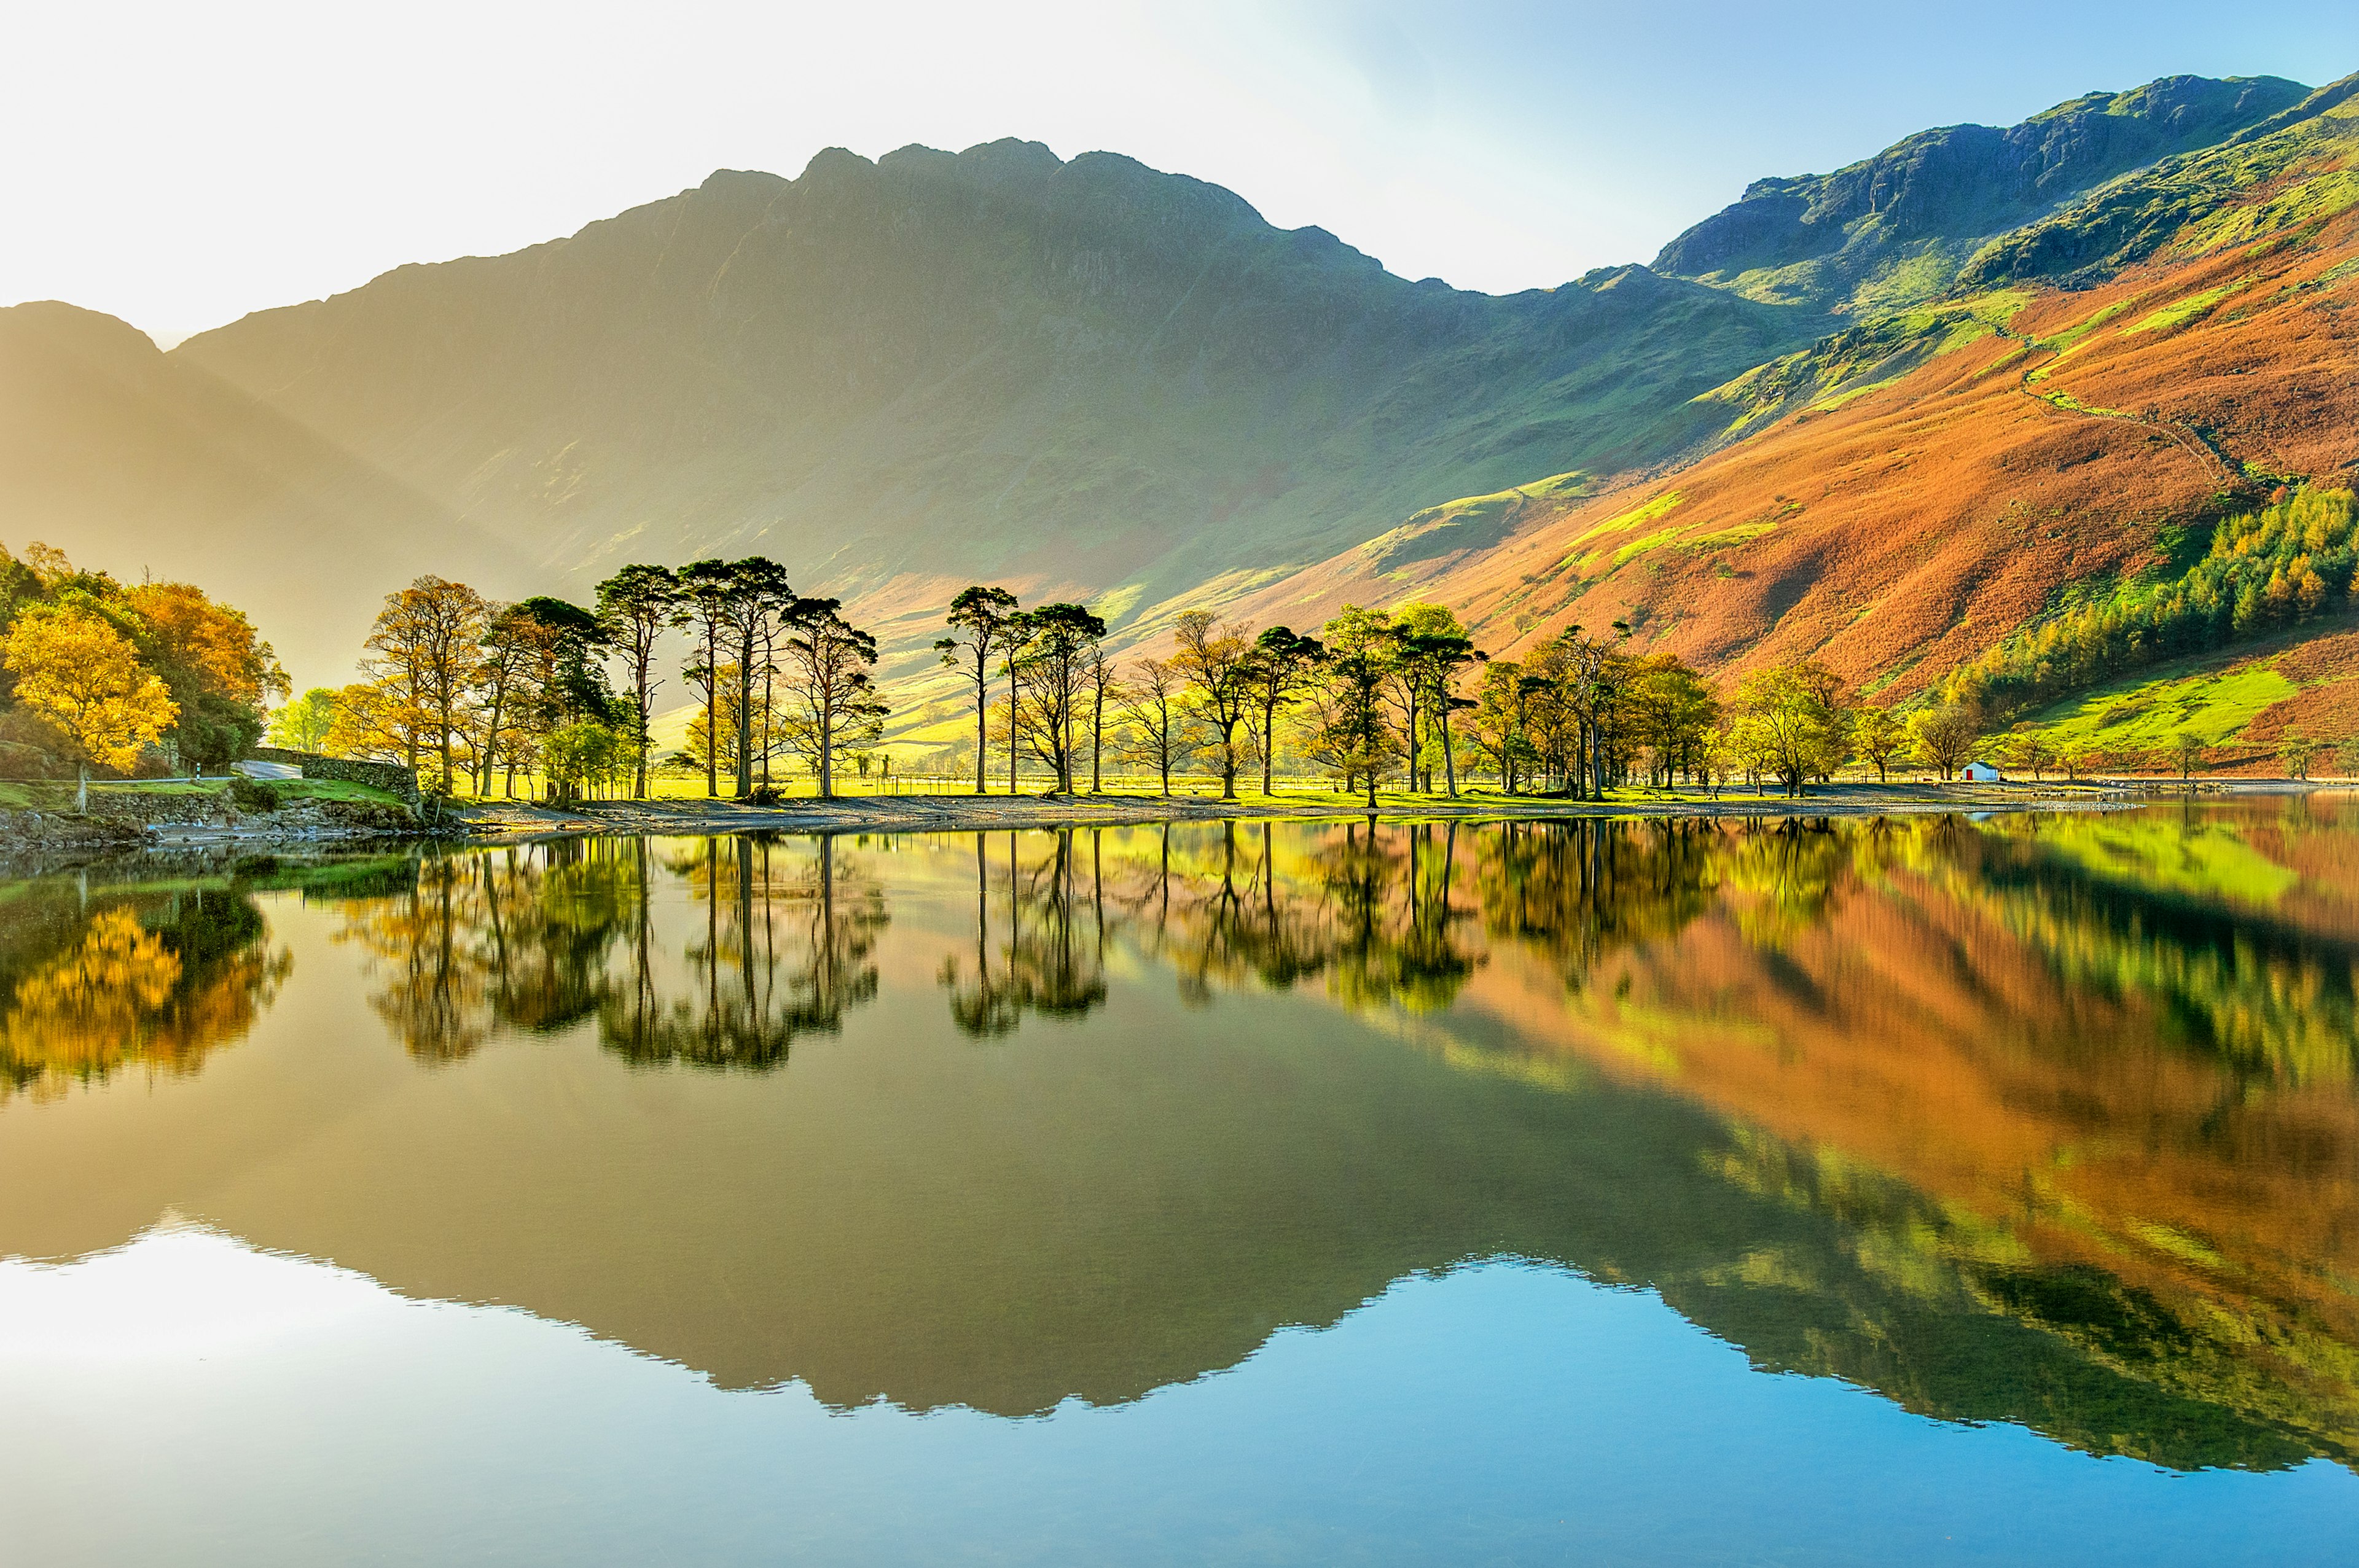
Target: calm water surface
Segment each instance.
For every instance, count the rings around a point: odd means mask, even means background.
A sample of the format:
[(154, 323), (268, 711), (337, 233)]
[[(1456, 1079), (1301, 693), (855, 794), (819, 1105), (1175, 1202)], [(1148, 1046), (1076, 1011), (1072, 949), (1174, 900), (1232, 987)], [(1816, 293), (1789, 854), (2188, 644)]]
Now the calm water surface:
[(1733, 824), (1233, 824), (979, 837), (593, 840), (436, 856), (150, 860), (0, 884), (0, 1559), (11, 1563), (2352, 1563), (2359, 1549), (2359, 802), (2325, 797), (2098, 816)]

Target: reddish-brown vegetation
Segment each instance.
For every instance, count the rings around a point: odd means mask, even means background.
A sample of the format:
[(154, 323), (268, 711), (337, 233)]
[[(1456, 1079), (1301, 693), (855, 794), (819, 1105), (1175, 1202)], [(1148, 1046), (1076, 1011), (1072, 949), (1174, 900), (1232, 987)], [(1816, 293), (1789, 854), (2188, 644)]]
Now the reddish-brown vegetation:
[[(1815, 654), (1863, 686), (1910, 694), (2013, 632), (2073, 580), (2108, 578), (2152, 559), (2162, 525), (2212, 515), (2231, 471), (2207, 448), (2262, 475), (2332, 480), (2359, 466), (2359, 214), (2346, 213), (2318, 232), (2132, 270), (2100, 289), (2035, 294), (2004, 330), (1939, 356), (1893, 384), (1790, 414), (1738, 444), (1604, 494), (1523, 506), (1506, 541), (1380, 573), (1364, 550), (1337, 557), (1256, 594), (1238, 612), (1261, 619), (1311, 621), (1341, 602), (1431, 598), (1453, 606), (1494, 651), (1525, 646), (1575, 621), (1593, 627), (1625, 619), (1647, 650), (1674, 652), (1716, 674)], [(1677, 505), (1614, 533), (1598, 527), (1675, 492)]]

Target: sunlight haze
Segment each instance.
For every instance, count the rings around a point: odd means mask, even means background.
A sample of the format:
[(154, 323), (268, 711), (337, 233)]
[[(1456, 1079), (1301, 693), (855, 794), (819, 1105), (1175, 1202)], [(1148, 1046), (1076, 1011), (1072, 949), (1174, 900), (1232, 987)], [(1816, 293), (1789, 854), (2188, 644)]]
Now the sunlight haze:
[(951, 150), (1008, 135), (1040, 140), (1064, 157), (1102, 147), (1235, 189), (1280, 227), (1323, 226), (1401, 275), (1494, 292), (1550, 287), (1596, 266), (1639, 260), (1763, 175), (1826, 171), (1930, 124), (2013, 121), (2075, 94), (2180, 70), (2330, 80), (2359, 54), (2359, 22), (2346, 5), (2145, 6), (2126, 14), (2037, 5), (1681, 7), (1682, 26), (1613, 5), (603, 5), (141, 6), (22, 12), (12, 25), (16, 78), (0, 109), (12, 241), (0, 256), (0, 303), (52, 297), (122, 316), (167, 343), (255, 310), (346, 290), (401, 264), (516, 250), (696, 184), (716, 168), (796, 174), (822, 147), (841, 145), (872, 158), (912, 141)]

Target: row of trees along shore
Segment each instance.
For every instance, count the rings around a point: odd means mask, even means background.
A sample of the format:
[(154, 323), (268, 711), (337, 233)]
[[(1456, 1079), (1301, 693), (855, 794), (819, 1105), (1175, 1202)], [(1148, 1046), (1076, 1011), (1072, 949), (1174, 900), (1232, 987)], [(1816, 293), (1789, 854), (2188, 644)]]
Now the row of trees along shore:
[(667, 632), (684, 635), (690, 654), (679, 674), (701, 702), (685, 750), (668, 761), (703, 771), (708, 794), (718, 795), (724, 772), (740, 797), (771, 786), (773, 758), (799, 754), (825, 794), (832, 794), (836, 759), (877, 739), (886, 709), (870, 677), (878, 654), (873, 635), (844, 620), (838, 600), (797, 595), (778, 564), (758, 557), (701, 560), (679, 569), (632, 564), (598, 585), (592, 609), (547, 596), (498, 604), (465, 585), (429, 575), (388, 596), (365, 641), (362, 681), (337, 690), (315, 688), (280, 712), (272, 737), (294, 749), (404, 763), (427, 772), (446, 794), (463, 777), (476, 794), (514, 793), (518, 774), (540, 774), (554, 796), (649, 791), (653, 702), (665, 683), (658, 652)]
[[(1262, 794), (1273, 795), (1282, 762), (1374, 801), (1384, 783), (1455, 796), (1474, 779), (1500, 792), (1593, 799), (1628, 785), (1802, 791), (1844, 767), (1922, 766), (1948, 779), (1992, 747), (1976, 682), (1906, 714), (1863, 699), (1829, 666), (1809, 660), (1756, 670), (1721, 689), (1675, 655), (1636, 652), (1624, 622), (1597, 633), (1572, 625), (1514, 660), (1487, 655), (1447, 607), (1412, 602), (1385, 612), (1350, 605), (1311, 634), (1186, 611), (1145, 642), (1161, 652), (1116, 659), (1103, 618), (1082, 603), (1023, 604), (1006, 588), (975, 584), (954, 596), (936, 650), (972, 709), (973, 788), (1016, 790), (1027, 766), (1051, 774), (1053, 793), (1104, 790), (1106, 763), (1151, 772), (1168, 796), (1175, 773), (1195, 767), (1218, 777), (1225, 799), (1256, 769)], [(339, 691), (313, 690), (280, 711), (273, 736), (296, 748), (405, 762), (484, 795), (538, 774), (554, 796), (648, 791), (653, 770), (702, 773), (707, 795), (774, 795), (774, 761), (799, 760), (823, 797), (835, 794), (839, 761), (879, 745), (888, 708), (875, 681), (875, 637), (845, 619), (839, 600), (796, 594), (778, 564), (759, 557), (670, 568), (632, 564), (598, 585), (593, 608), (546, 597), (495, 604), (464, 585), (428, 576), (389, 597), (366, 642), (365, 680)], [(679, 675), (697, 700), (684, 749), (654, 760), (648, 720), (666, 676), (659, 651), (667, 633), (687, 642)], [(2015, 734), (1996, 741), (1998, 759), (2027, 772), (2074, 775), (2099, 760)]]

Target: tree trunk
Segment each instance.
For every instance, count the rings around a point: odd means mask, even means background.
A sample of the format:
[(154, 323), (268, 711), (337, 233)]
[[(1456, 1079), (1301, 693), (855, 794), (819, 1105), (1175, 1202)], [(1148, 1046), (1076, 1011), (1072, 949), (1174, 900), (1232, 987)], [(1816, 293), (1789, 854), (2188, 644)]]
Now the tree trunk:
[(1266, 798), (1273, 795), (1273, 773), (1275, 741), (1274, 729), (1276, 702), (1272, 700), (1265, 704), (1265, 722), (1263, 753), (1263, 793)]
[(1094, 687), (1093, 726), (1093, 794), (1102, 794), (1103, 712), (1104, 697), (1104, 687), (1102, 681)]
[(1441, 694), (1439, 713), (1439, 730), (1444, 757), (1448, 795), (1454, 800), (1460, 794), (1455, 772), (1454, 758), (1447, 720), (1449, 697), (1446, 690)]
[(978, 649), (977, 710), (976, 793), (979, 797), (987, 795), (987, 720), (988, 693), (986, 655), (984, 650)]

